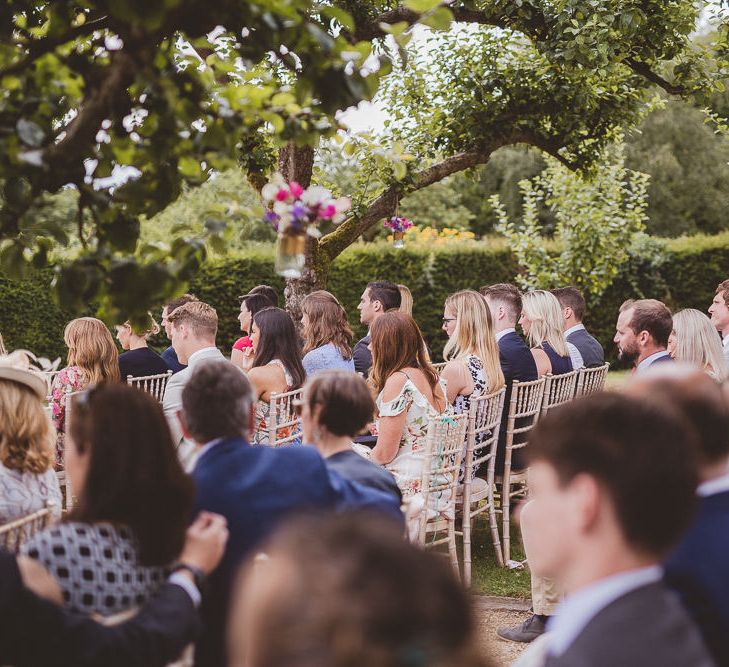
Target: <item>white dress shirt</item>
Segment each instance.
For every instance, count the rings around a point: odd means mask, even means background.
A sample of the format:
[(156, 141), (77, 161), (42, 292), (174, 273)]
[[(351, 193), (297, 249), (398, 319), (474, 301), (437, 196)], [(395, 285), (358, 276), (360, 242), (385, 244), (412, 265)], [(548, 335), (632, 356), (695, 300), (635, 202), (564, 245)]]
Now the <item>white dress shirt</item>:
[(555, 656), (563, 655), (588, 625), (599, 613), (613, 602), (634, 590), (662, 579), (663, 573), (661, 566), (656, 565), (623, 572), (600, 580), (579, 590), (565, 598), (558, 608), (556, 613), (548, 622), (547, 629), (550, 633), (549, 654)]
[(729, 471), (727, 473), (714, 479), (703, 482), (697, 487), (697, 495), (701, 497), (706, 497), (729, 491)]
[(565, 338), (566, 338), (573, 333), (579, 330), (585, 330), (584, 324), (580, 323), (571, 327), (564, 331), (564, 334)]
[(729, 361), (729, 334), (725, 335), (722, 340), (723, 344), (723, 353), (725, 358), (728, 363)]
[(577, 370), (583, 368), (585, 365), (583, 358), (577, 347), (573, 344), (566, 341), (566, 345), (570, 358), (572, 365), (573, 370)]
[(636, 368), (636, 374), (645, 373), (652, 363), (658, 359), (663, 357), (670, 356), (670, 353), (666, 350), (662, 350), (651, 355), (647, 357), (640, 362)]
[(510, 333), (516, 333), (515, 327), (511, 327), (498, 332), (497, 332), (495, 336), (497, 343), (506, 335)]

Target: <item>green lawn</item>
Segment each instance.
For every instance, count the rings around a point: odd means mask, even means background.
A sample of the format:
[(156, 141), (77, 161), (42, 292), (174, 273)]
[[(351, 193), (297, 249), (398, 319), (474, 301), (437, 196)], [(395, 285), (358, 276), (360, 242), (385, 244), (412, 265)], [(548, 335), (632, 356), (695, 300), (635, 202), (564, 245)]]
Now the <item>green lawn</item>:
[(606, 380), (606, 389), (615, 390), (619, 390), (625, 383), (631, 375), (630, 370), (610, 370)]

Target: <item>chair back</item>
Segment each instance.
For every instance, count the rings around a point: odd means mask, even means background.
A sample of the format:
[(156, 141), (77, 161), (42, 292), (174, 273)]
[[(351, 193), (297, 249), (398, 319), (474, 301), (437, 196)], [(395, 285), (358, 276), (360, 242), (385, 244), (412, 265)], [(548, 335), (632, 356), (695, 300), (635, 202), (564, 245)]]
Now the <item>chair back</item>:
[(440, 375), (447, 363), (448, 362), (438, 362), (440, 363), (435, 363), (431, 364), (434, 369), (435, 369), (437, 374)]
[(541, 411), (541, 416), (545, 415), (552, 409), (570, 401), (575, 397), (575, 392), (579, 373), (579, 369), (571, 372), (559, 375), (553, 375), (549, 374), (545, 376), (545, 383)]
[(467, 444), (465, 458), (465, 479), (464, 484), (469, 484), (475, 475), (477, 470), (487, 463), (488, 483), (493, 484), (495, 459), (506, 389), (505, 385), (500, 389), (489, 394), (480, 396), (471, 400), (468, 418), (468, 426), (466, 440)]
[(51, 393), (52, 387), (56, 377), (61, 371), (59, 370), (54, 370), (52, 371), (43, 371), (42, 374), (46, 381), (47, 386), (46, 401), (50, 403), (51, 397)]
[(127, 384), (152, 395), (160, 404), (163, 400), (166, 386), (172, 374), (171, 369), (165, 373), (153, 375), (134, 377), (130, 375), (127, 378)]
[(452, 415), (433, 416), (429, 422), (425, 446), (423, 453), (423, 469), (421, 481), (421, 493), (424, 504), (419, 523), (418, 540), (421, 545), (425, 545), (430, 515), (434, 514), (435, 530), (437, 530), (438, 515), (442, 513), (454, 513), (456, 494), (468, 421), (468, 414)]
[(48, 526), (52, 520), (54, 505), (53, 501), (48, 501), (45, 507), (42, 509), (0, 526), (0, 549), (14, 553), (18, 553), (23, 543)]
[(276, 447), (301, 441), (301, 422), (296, 413), (294, 402), (302, 398), (302, 389), (297, 389), (288, 392), (271, 394), (269, 406), (268, 428), (269, 446)]
[(609, 369), (609, 363), (605, 363), (603, 366), (592, 368), (583, 368), (580, 370), (575, 394), (576, 397), (590, 395), (602, 391), (604, 387)]
[[(507, 454), (510, 450), (526, 447), (527, 441), (519, 436), (530, 431), (540, 414), (544, 392), (545, 377), (533, 381), (521, 382), (517, 380), (513, 382), (506, 428), (506, 446)], [(522, 442), (515, 442), (522, 439)]]

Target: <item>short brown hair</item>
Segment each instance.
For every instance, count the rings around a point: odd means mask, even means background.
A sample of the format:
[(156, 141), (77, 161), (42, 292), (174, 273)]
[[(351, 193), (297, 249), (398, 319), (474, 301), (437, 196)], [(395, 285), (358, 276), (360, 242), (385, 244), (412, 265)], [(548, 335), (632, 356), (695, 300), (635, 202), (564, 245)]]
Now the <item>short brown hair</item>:
[(370, 301), (379, 301), (382, 305), (384, 311), (399, 309), (401, 304), (401, 297), (398, 285), (389, 281), (375, 281), (368, 283), (367, 287)]
[(316, 404), (322, 407), (317, 421), (333, 435), (355, 437), (374, 417), (375, 405), (365, 379), (349, 371), (324, 371), (317, 374), (308, 381), (304, 388), (304, 399), (311, 410)]
[(551, 290), (552, 294), (557, 298), (562, 308), (570, 308), (573, 312), (575, 318), (581, 322), (584, 318), (586, 307), (586, 303), (581, 291), (571, 285), (567, 287), (558, 288)]
[(482, 286), (478, 291), (486, 298), (503, 303), (507, 308), (510, 315), (510, 319), (516, 322), (519, 318), (522, 310), (522, 296), (520, 291), (515, 285), (507, 283), (501, 283), (488, 286)]
[(673, 321), (671, 313), (664, 303), (655, 299), (642, 299), (633, 301), (626, 301), (621, 307), (621, 312), (634, 308), (632, 319), (628, 325), (636, 335), (643, 331), (649, 333), (657, 345), (666, 347), (673, 328)]
[(729, 307), (729, 278), (720, 283), (716, 289), (715, 294), (722, 293), (726, 306)]
[(240, 368), (223, 359), (200, 363), (193, 371), (182, 392), (182, 403), (186, 426), (195, 441), (202, 444), (221, 437), (232, 438), (244, 436), (249, 426), (249, 417), (254, 397), (253, 389), (250, 382)]
[(196, 337), (213, 338), (216, 336), (218, 325), (218, 319), (216, 311), (212, 306), (200, 301), (192, 301), (178, 307), (173, 311), (168, 313), (167, 321), (177, 326), (183, 323), (188, 325)]
[(531, 434), (528, 454), (531, 462), (544, 461), (555, 470), (562, 485), (568, 485), (577, 475), (586, 474), (596, 479), (606, 491), (626, 542), (636, 549), (661, 557), (671, 548), (691, 521), (695, 505), (695, 491), (698, 481), (695, 434), (680, 413), (666, 406), (624, 395), (606, 392), (574, 401), (551, 412), (538, 422)]
[(185, 304), (200, 301), (197, 297), (191, 294), (187, 293), (176, 298), (171, 300), (164, 305), (164, 308), (167, 310), (168, 314)]

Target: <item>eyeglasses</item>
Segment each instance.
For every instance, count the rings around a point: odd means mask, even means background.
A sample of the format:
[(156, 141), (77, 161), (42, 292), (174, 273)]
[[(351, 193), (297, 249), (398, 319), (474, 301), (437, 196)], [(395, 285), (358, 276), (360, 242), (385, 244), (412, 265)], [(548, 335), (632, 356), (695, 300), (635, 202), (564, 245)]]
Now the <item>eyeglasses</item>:
[(444, 317), (443, 319), (442, 317), (442, 322), (444, 325), (448, 323), (449, 322), (456, 321), (457, 318), (450, 318)]

